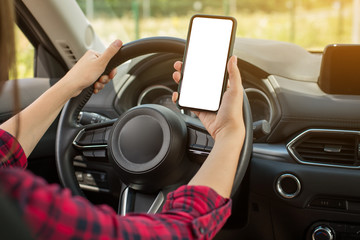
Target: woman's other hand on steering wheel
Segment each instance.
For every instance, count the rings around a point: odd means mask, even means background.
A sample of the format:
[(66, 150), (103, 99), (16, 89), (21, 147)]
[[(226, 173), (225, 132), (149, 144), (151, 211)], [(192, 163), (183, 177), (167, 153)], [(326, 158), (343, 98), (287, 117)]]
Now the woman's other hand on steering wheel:
[(115, 40), (102, 54), (96, 52), (92, 50), (88, 50), (73, 67), (66, 75), (63, 80), (68, 81), (67, 85), (70, 86), (72, 93), (72, 97), (76, 97), (85, 88), (93, 84), (95, 94), (99, 92), (116, 74), (116, 69), (114, 69), (107, 75), (101, 75), (104, 71), (107, 65), (111, 59), (119, 50), (122, 46), (122, 42), (119, 40)]

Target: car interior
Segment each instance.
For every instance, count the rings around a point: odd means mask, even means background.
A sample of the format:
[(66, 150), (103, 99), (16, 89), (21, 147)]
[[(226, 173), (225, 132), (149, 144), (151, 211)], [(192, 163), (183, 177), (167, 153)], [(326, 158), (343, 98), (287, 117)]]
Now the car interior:
[[(312, 52), (296, 44), (280, 41), (237, 37), (234, 47), (245, 91), (244, 116), (247, 131), (232, 193), (233, 204), (232, 215), (215, 239), (289, 240), (304, 239), (360, 239), (360, 107), (360, 71), (357, 64), (360, 49), (359, 45), (330, 45), (322, 53)], [(177, 85), (172, 79), (174, 61), (183, 59), (186, 40), (170, 36), (158, 37), (154, 36), (127, 42), (106, 68), (105, 73), (116, 67), (118, 75), (99, 93), (93, 96), (91, 88), (86, 89), (77, 97), (70, 100), (29, 157), (28, 169), (52, 183), (58, 183), (95, 204), (107, 204), (123, 215), (129, 212), (159, 212), (168, 192), (189, 181), (211, 150), (214, 141), (193, 113), (187, 110), (180, 110), (171, 100), (172, 91), (177, 91)], [(72, 0), (15, 0), (17, 25), (34, 48), (34, 78), (18, 79), (23, 109), (60, 79), (80, 58), (89, 48), (102, 53), (106, 47), (76, 2)], [(12, 114), (12, 82), (8, 81), (0, 97), (0, 122), (6, 121)], [(126, 141), (119, 140), (121, 134)]]

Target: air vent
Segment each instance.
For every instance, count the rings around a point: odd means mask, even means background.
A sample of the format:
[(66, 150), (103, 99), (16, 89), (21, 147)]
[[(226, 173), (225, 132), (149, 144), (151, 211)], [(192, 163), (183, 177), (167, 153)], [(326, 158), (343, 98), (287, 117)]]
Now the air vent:
[(77, 61), (77, 59), (74, 53), (68, 44), (64, 41), (57, 41), (65, 58), (66, 58), (66, 61), (72, 65), (74, 65)]
[(306, 164), (323, 165), (341, 167), (360, 168), (360, 132), (344, 130), (334, 130), (312, 129), (300, 134), (287, 145), (288, 150), (293, 157), (298, 161)]

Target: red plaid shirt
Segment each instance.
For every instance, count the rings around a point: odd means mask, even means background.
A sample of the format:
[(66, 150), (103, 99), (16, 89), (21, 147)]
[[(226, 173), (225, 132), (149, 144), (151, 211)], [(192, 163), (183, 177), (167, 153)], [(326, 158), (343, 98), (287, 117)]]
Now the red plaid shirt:
[(223, 198), (210, 188), (201, 186), (183, 186), (168, 195), (163, 211), (159, 214), (130, 214), (124, 217), (117, 215), (113, 209), (106, 205), (94, 206), (86, 199), (76, 196), (72, 196), (70, 190), (62, 188), (58, 185), (49, 185), (42, 179), (22, 169), (27, 166), (27, 159), (19, 143), (7, 132), (0, 130), (0, 185), (3, 191), (11, 198), (15, 200), (34, 235), (38, 239), (100, 239), (104, 240), (111, 239), (127, 239), (131, 240), (150, 239), (176, 239), (180, 240), (191, 239), (211, 239), (220, 229), (230, 215), (231, 209), (231, 200)]

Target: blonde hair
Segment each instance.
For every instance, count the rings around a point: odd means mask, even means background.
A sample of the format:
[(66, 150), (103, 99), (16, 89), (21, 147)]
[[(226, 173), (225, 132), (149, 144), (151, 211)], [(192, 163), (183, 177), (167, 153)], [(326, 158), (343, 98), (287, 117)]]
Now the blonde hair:
[[(14, 115), (18, 113), (21, 109), (20, 104), (19, 92), (18, 88), (16, 67), (15, 65), (16, 61), (15, 40), (14, 24), (15, 20), (15, 16), (13, 0), (1, 0), (0, 15), (0, 93), (2, 92), (4, 84), (9, 78), (9, 72), (13, 78), (14, 76), (13, 89), (14, 104), (13, 109)], [(17, 115), (17, 128), (16, 132), (15, 137), (19, 135), (20, 127), (20, 119)]]
[(0, 91), (1, 91), (5, 82), (8, 78), (9, 72), (13, 73), (15, 70), (15, 48), (14, 25), (14, 9), (12, 0), (2, 0), (0, 11), (0, 70)]

